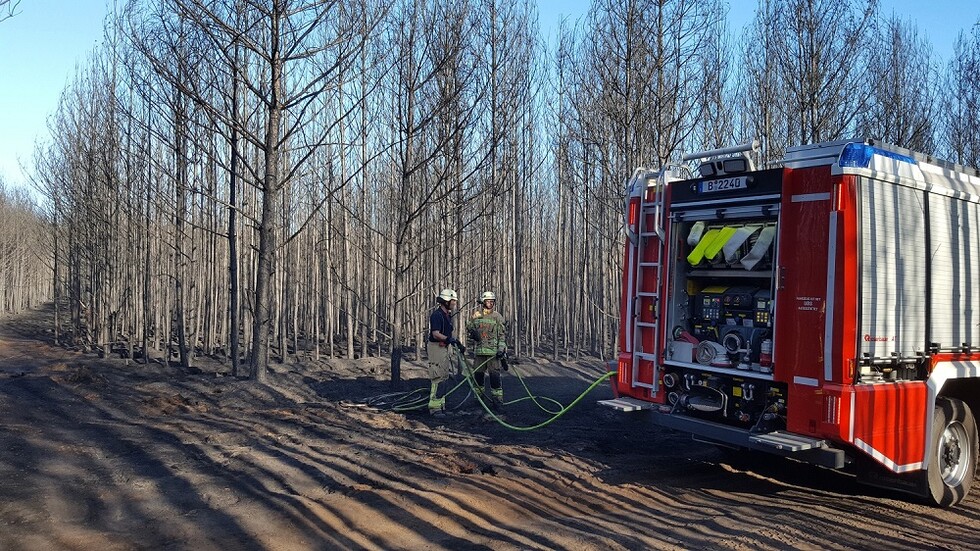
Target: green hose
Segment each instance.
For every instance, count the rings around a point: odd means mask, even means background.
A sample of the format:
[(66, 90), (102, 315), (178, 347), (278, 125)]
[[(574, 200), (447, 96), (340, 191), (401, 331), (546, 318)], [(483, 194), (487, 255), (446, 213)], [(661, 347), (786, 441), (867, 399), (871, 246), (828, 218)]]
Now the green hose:
[[(504, 403), (504, 405), (515, 403), (530, 399), (541, 410), (550, 415), (556, 415), (560, 414), (563, 407), (562, 403), (548, 397), (540, 397), (533, 395), (522, 376), (516, 368), (513, 373), (518, 379), (528, 396), (523, 398)], [(540, 404), (538, 400), (539, 398), (553, 403), (558, 406), (558, 411), (553, 411)]]
[[(397, 404), (391, 408), (392, 411), (403, 412), (421, 409), (428, 406), (429, 397), (426, 392), (422, 397), (410, 402), (406, 404)], [(474, 370), (470, 371), (464, 359), (460, 359), (460, 363), (464, 369), (459, 370), (464, 374), (464, 379), (458, 383), (444, 394), (444, 397), (450, 395), (470, 380), (471, 375), (484, 366), (489, 360), (489, 359), (484, 362)], [(419, 392), (425, 392), (425, 389), (416, 389), (418, 390), (405, 392), (404, 399), (413, 394)], [(465, 401), (465, 397), (460, 403), (460, 405)], [(473, 385), (471, 381), (470, 382), (471, 389)], [(459, 405), (453, 409), (458, 409)]]
[[(610, 371), (601, 376), (567, 406), (563, 406), (556, 400), (546, 397), (533, 395), (528, 387), (524, 379), (517, 370), (513, 372), (520, 382), (528, 395), (524, 397), (504, 403), (503, 405), (515, 404), (525, 400), (530, 400), (543, 411), (552, 416), (548, 419), (535, 425), (522, 427), (510, 424), (495, 414), (477, 390), (473, 376), (478, 371), (492, 359), (492, 357), (470, 370), (464, 361), (463, 379), (447, 392), (444, 396), (448, 396), (467, 383), (470, 388), (470, 393), (474, 395), (481, 406), (496, 422), (509, 429), (519, 431), (529, 431), (541, 428), (555, 421), (576, 405), (599, 384), (618, 373), (614, 371)], [(414, 398), (418, 393), (424, 393), (426, 389), (418, 389), (413, 391), (387, 394), (368, 399), (366, 403), (376, 406), (391, 402), (391, 410), (397, 412), (405, 412), (427, 407), (429, 397), (425, 394), (420, 398)], [(554, 411), (542, 405), (539, 400), (550, 402), (558, 406), (558, 410)], [(466, 397), (460, 404), (466, 401)]]
[[(523, 427), (510, 424), (503, 420), (490, 409), (478, 392), (474, 392), (478, 401), (487, 413), (496, 421), (503, 426), (512, 430), (521, 431), (529, 431), (541, 428), (557, 420), (578, 403), (597, 386), (617, 373), (616, 371), (610, 371), (600, 377), (567, 406), (561, 408), (558, 412), (552, 413), (552, 417), (540, 423), (530, 426)], [(521, 399), (505, 403), (505, 405), (514, 403), (531, 398), (533, 401), (534, 397), (529, 391), (529, 396)], [(473, 384), (471, 377), (467, 376), (466, 380)], [(560, 406), (560, 402), (549, 399)]]

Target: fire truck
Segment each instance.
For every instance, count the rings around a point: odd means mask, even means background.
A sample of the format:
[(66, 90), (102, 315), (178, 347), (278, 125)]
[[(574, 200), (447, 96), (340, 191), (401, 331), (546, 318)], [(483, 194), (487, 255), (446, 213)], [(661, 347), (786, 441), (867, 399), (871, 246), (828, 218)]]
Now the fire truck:
[(978, 437), (975, 413), (980, 411), (980, 171), (872, 140), (821, 143), (789, 148), (780, 164), (756, 168), (758, 142), (684, 156), (685, 163), (656, 170), (638, 169), (628, 183), (618, 358), (609, 364), (615, 399), (600, 402), (619, 411), (642, 411), (656, 423), (734, 452), (763, 451), (857, 474), (858, 481), (905, 491), (938, 506), (952, 506), (966, 497), (976, 476)]

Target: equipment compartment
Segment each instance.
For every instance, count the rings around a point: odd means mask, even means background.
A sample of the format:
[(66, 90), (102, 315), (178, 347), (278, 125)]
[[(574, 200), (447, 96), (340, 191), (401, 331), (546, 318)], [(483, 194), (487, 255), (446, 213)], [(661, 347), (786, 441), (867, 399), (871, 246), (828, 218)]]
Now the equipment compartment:
[[(779, 195), (768, 189), (728, 199), (721, 205), (707, 197), (697, 197), (698, 190), (706, 189), (702, 182), (695, 182), (688, 186), (677, 186), (693, 194), (690, 201), (676, 203), (670, 215), (670, 256), (667, 260), (669, 306), (666, 313), (667, 341), (664, 364), (766, 379), (772, 379), (773, 320), (775, 288), (775, 261), (779, 211)], [(779, 182), (769, 182), (770, 189)]]

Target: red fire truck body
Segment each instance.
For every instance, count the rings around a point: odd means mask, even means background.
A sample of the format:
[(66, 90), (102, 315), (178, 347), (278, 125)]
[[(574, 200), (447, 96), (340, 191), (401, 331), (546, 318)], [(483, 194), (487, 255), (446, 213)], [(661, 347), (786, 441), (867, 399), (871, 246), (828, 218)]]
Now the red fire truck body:
[(629, 183), (618, 361), (612, 364), (615, 399), (603, 403), (622, 411), (647, 410), (656, 423), (728, 448), (763, 450), (834, 468), (853, 468), (864, 481), (914, 493), (947, 507), (964, 499), (972, 484), (978, 458), (975, 412), (980, 411), (980, 172), (906, 150), (868, 141), (827, 143), (790, 148), (780, 167), (755, 171), (747, 146), (710, 151), (684, 158), (701, 162), (697, 176), (674, 169), (637, 172)]

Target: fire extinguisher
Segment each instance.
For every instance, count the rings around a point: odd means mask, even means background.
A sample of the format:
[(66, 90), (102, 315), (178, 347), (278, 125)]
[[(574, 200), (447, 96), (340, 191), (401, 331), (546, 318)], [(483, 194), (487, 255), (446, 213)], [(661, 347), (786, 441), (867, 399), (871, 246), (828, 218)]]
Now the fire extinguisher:
[(772, 348), (773, 344), (772, 339), (768, 338), (762, 340), (760, 346), (760, 354), (759, 359), (760, 371), (767, 373), (772, 373)]

